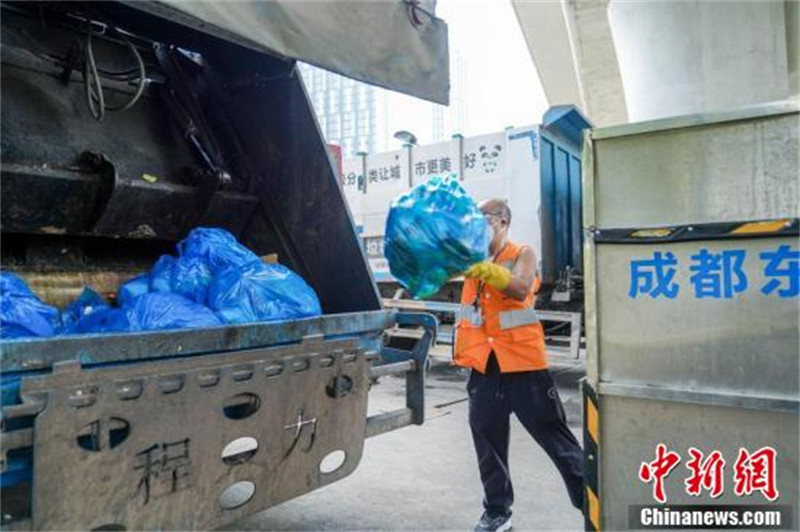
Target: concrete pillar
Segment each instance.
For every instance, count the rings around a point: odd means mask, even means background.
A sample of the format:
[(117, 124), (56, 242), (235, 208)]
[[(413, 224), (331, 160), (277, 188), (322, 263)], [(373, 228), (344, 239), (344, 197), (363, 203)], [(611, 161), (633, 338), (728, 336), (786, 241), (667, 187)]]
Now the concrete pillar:
[(798, 71), (800, 70), (800, 3), (796, 0), (786, 0), (784, 4), (785, 6), (786, 28), (787, 60), (789, 72), (789, 92), (793, 95), (800, 93), (800, 76)]
[(630, 122), (687, 114), (720, 110), (784, 99), (790, 95), (789, 74), (787, 62), (786, 7), (783, 1), (720, 2), (716, 1), (672, 1), (654, 0), (631, 2), (623, 0), (611, 0), (608, 9), (608, 18), (616, 50)]

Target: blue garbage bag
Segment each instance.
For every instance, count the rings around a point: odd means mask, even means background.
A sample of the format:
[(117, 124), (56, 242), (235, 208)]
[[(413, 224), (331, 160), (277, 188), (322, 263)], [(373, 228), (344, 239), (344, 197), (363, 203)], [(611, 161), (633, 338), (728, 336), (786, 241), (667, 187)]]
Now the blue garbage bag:
[(156, 292), (170, 292), (175, 293), (202, 304), (206, 304), (207, 300), (208, 290), (212, 277), (210, 269), (205, 260), (199, 257), (189, 255), (176, 258), (164, 254), (156, 263), (150, 272), (150, 290)]
[(162, 255), (148, 273), (130, 280), (123, 284), (118, 291), (118, 301), (121, 306), (126, 306), (134, 299), (149, 292), (175, 293), (202, 304), (207, 304), (209, 287), (213, 276), (230, 267), (243, 266), (251, 262), (260, 262), (260, 257), (239, 243), (230, 232), (217, 228), (196, 228), (182, 241), (177, 245), (178, 257)]
[(150, 274), (143, 274), (130, 279), (123, 283), (118, 290), (117, 295), (117, 303), (121, 306), (126, 306), (136, 298), (149, 292), (150, 290)]
[(99, 310), (109, 308), (110, 305), (98, 294), (90, 288), (85, 288), (80, 296), (72, 303), (65, 308), (61, 313), (61, 325), (57, 332), (59, 334), (69, 334), (77, 332), (77, 325), (82, 319)]
[(177, 248), (180, 258), (194, 257), (203, 260), (211, 273), (215, 275), (230, 267), (240, 267), (256, 261), (261, 261), (257, 255), (237, 241), (235, 237), (228, 231), (218, 228), (208, 228), (200, 227), (192, 230), (186, 238), (178, 244)]
[(69, 333), (81, 334), (98, 333), (114, 333), (129, 332), (131, 329), (127, 314), (124, 309), (116, 308), (110, 306), (106, 306), (95, 310), (90, 313), (83, 316), (77, 321)]
[(205, 261), (199, 257), (187, 256), (179, 258), (175, 263), (173, 268), (172, 291), (199, 303), (206, 304), (208, 299), (208, 292), (212, 277), (211, 270)]
[(12, 273), (3, 271), (4, 272), (0, 272), (0, 293), (5, 297), (38, 297), (30, 289), (24, 281), (16, 275)]
[(60, 320), (58, 309), (42, 302), (19, 277), (8, 272), (0, 272), (0, 338), (7, 339), (29, 337), (49, 337), (54, 335), (59, 324)]
[(209, 308), (177, 294), (171, 293), (152, 292), (135, 298), (124, 310), (129, 326), (129, 330), (134, 331), (163, 330), (196, 327), (205, 327), (222, 325), (220, 318)]
[(228, 324), (295, 319), (321, 315), (321, 308), (319, 300), (313, 289), (298, 275), (280, 264), (268, 264), (258, 261), (243, 266), (226, 269), (213, 279), (209, 292), (209, 306)]
[(395, 199), (390, 208), (385, 231), (385, 255), (389, 263), (391, 274), (416, 298), (426, 298), (432, 296), (451, 278), (460, 274), (474, 264), (487, 259), (490, 240), (490, 233), (487, 221), (477, 206), (456, 180), (435, 177)]
[(176, 261), (175, 257), (168, 255), (162, 255), (157, 261), (150, 271), (149, 285), (150, 291), (159, 292), (172, 292), (172, 281), (175, 263)]

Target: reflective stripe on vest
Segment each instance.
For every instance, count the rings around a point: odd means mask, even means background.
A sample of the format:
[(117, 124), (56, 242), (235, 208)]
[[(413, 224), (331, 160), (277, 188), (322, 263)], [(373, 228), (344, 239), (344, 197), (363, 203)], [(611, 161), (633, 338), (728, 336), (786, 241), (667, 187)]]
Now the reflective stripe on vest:
[(503, 261), (498, 263), (501, 266), (507, 269), (512, 270), (514, 266), (515, 262), (516, 261)]
[(538, 316), (533, 308), (523, 309), (499, 312), (500, 329), (504, 330), (526, 325), (534, 324), (539, 322)]
[(478, 327), (482, 325), (483, 323), (482, 315), (479, 309), (477, 309), (472, 305), (464, 305), (462, 304), (460, 308), (459, 319), (468, 321), (472, 325)]

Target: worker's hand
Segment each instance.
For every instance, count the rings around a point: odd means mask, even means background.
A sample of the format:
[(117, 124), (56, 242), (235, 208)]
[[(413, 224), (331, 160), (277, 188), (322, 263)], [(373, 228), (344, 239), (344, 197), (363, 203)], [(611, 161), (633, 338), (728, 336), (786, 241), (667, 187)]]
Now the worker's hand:
[(501, 291), (505, 290), (509, 285), (512, 279), (512, 274), (510, 270), (502, 266), (488, 261), (484, 261), (473, 265), (464, 273), (465, 277), (479, 280)]

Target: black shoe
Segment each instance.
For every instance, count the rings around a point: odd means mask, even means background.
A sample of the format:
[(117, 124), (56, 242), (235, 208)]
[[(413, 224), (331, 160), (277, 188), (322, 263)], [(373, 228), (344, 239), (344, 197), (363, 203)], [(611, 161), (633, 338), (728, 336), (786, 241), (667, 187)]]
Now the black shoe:
[(511, 515), (492, 515), (485, 511), (475, 528), (475, 532), (505, 532), (512, 529)]

